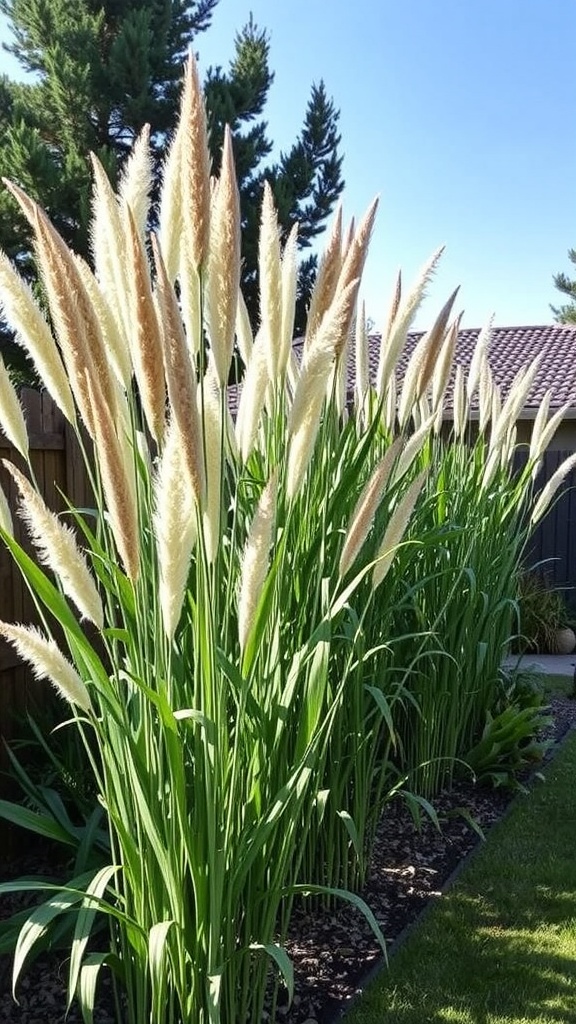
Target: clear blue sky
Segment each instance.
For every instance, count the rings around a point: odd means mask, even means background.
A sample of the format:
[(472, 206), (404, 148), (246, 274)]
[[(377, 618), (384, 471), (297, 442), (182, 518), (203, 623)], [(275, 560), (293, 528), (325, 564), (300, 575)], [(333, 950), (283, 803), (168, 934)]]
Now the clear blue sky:
[[(368, 312), (378, 325), (384, 314), (396, 269), (401, 266), (407, 283), (438, 244), (448, 247), (419, 324), (426, 327), (449, 292), (459, 283), (465, 326), (481, 326), (493, 311), (498, 325), (550, 322), (549, 304), (563, 301), (552, 285), (553, 271), (570, 270), (566, 249), (576, 246), (576, 159), (574, 45), (576, 26), (576, 0), (339, 0), (220, 0), (210, 29), (196, 40), (202, 71), (210, 64), (227, 64), (232, 54), (234, 35), (252, 12), (257, 25), (269, 29), (272, 67), (276, 75), (266, 113), (272, 137), (280, 148), (288, 148), (301, 125), (311, 83), (322, 78), (340, 111), (345, 183), (344, 213), (359, 216), (376, 193), (380, 196), (380, 210), (363, 288)], [(13, 70), (4, 55), (3, 67)]]

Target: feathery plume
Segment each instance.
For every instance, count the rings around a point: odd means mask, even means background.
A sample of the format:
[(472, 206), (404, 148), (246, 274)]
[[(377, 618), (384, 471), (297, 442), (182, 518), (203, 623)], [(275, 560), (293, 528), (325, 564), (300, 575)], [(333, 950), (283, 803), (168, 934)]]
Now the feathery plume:
[(116, 546), (127, 574), (133, 583), (138, 579), (140, 562), (138, 535), (138, 516), (134, 482), (128, 470), (126, 453), (116, 433), (111, 413), (97, 384), (87, 379), (87, 385), (90, 401), (94, 411), (94, 449), (98, 460), (103, 489), (109, 516), (109, 521)]
[(288, 466), (287, 491), (289, 499), (296, 494), (309, 462), (320, 423), (321, 412), (325, 397), (326, 383), (335, 358), (336, 348), (350, 311), (350, 306), (357, 293), (358, 281), (352, 281), (336, 298), (325, 315), (313, 342), (304, 353), (300, 376), (296, 389), (288, 425), (290, 440)]
[(20, 471), (7, 460), (2, 460), (3, 465), (13, 478), (20, 493), (20, 514), (26, 525), (41, 564), (47, 565), (59, 578), (64, 593), (74, 602), (82, 617), (91, 621), (101, 630), (103, 624), (103, 610), (100, 597), (84, 556), (79, 548), (73, 531), (61, 522), (56, 515), (49, 510), (42, 498)]
[(238, 302), (236, 320), (236, 335), (239, 352), (246, 368), (248, 367), (252, 351), (254, 344), (254, 340), (249, 316), (245, 301), (241, 291), (239, 289), (238, 296)]
[(354, 336), (355, 344), (355, 404), (358, 415), (362, 415), (365, 407), (365, 399), (369, 389), (369, 364), (368, 341), (366, 326), (365, 302), (362, 303), (356, 317)]
[(242, 461), (245, 464), (254, 448), (259, 424), (264, 406), (267, 386), (269, 382), (267, 360), (261, 333), (257, 335), (244, 378), (236, 422), (236, 438)]
[(386, 429), (389, 434), (393, 434), (396, 426), (397, 410), (397, 390), (396, 371), (393, 369), (388, 377), (383, 398), (383, 422)]
[[(336, 294), (340, 294), (353, 281), (360, 282), (364, 268), (378, 204), (378, 198), (375, 198), (369, 206), (356, 231), (344, 258), (337, 283)], [(355, 306), (357, 291), (357, 287), (353, 299), (343, 324), (341, 334), (336, 345), (336, 357), (342, 353), (349, 339), (349, 334)]]
[(232, 358), (240, 281), (241, 252), (240, 247), (240, 204), (235, 172), (230, 129), (227, 125), (225, 132), (221, 168), (211, 213), (210, 234), (205, 291), (205, 304), (207, 328), (218, 381), (221, 388), (226, 388)]
[(336, 213), (326, 249), (321, 259), (312, 292), (308, 314), (305, 338), (305, 350), (317, 332), (323, 317), (328, 310), (334, 298), (342, 264), (342, 207), (339, 203)]
[(529, 365), (520, 369), (513, 380), (506, 400), (502, 406), (501, 412), (497, 422), (493, 424), (492, 437), (492, 443), (496, 448), (500, 443), (501, 439), (516, 421), (523, 407), (542, 360), (543, 353), (539, 353)]
[(87, 688), (73, 666), (63, 655), (52, 638), (48, 639), (35, 627), (0, 622), (0, 634), (14, 646), (20, 657), (31, 665), (34, 675), (38, 679), (48, 678), (61, 697), (87, 713), (93, 711)]
[(557, 491), (566, 477), (576, 465), (576, 453), (575, 452), (563, 461), (544, 487), (535, 504), (531, 515), (530, 522), (531, 526), (536, 526), (546, 513)]
[(281, 344), (282, 314), (282, 283), (279, 229), (272, 191), (267, 181), (264, 186), (261, 214), (259, 244), (260, 315), (270, 380), (274, 384), (279, 372), (279, 352)]
[(125, 391), (129, 391), (133, 372), (129, 346), (110, 307), (106, 298), (88, 264), (81, 257), (76, 255), (75, 260), (91, 303), (94, 309), (100, 325), (107, 358), (118, 383)]
[(181, 104), (181, 119), (183, 130), (181, 161), (182, 165), (181, 187), (182, 191), (182, 217), (184, 233), (184, 244), (192, 266), (197, 273), (204, 267), (208, 255), (210, 222), (210, 164), (204, 96), (194, 55), (190, 51), (185, 71), (184, 86)]
[(162, 184), (160, 196), (159, 225), (159, 243), (169, 281), (174, 284), (180, 264), (180, 251), (183, 228), (181, 179), (182, 175), (182, 150), (185, 127), (181, 119), (172, 138), (162, 170)]
[(424, 469), (409, 486), (396, 507), (387, 526), (377, 557), (377, 561), (373, 573), (373, 586), (374, 590), (382, 583), (388, 572), (396, 554), (397, 547), (401, 542), (426, 479), (429, 470)]
[[(482, 435), (486, 429), (492, 413), (492, 401), (494, 382), (486, 354), (484, 354), (480, 364), (478, 389), (479, 393), (479, 431)], [(469, 391), (469, 395), (473, 393)]]
[(131, 349), (136, 378), (147, 423), (153, 437), (158, 442), (163, 436), (165, 420), (165, 388), (161, 337), (153, 297), (147, 256), (130, 208), (125, 206), (127, 228), (130, 288), (129, 297), (133, 327)]
[(419, 427), (410, 437), (399, 457), (393, 472), (391, 480), (391, 486), (397, 483), (407, 472), (427, 441), (433, 428), (435, 416), (433, 412)]
[(157, 275), (156, 294), (159, 322), (163, 339), (162, 350), (172, 418), (177, 426), (183, 451), (183, 461), (188, 473), (193, 490), (199, 504), (204, 500), (205, 482), (201, 430), (197, 400), (197, 380), (190, 358), (176, 296), (170, 281), (156, 238), (152, 234), (152, 247)]
[(391, 372), (396, 366), (400, 354), (405, 344), (409, 329), (424, 298), (427, 287), (435, 271), (444, 250), (443, 246), (434, 252), (432, 256), (421, 270), (415, 282), (407, 296), (396, 305), (396, 297), (399, 293), (399, 278), (396, 292), (393, 300), (391, 313), (396, 310), (391, 322), (386, 340), (381, 346), (376, 386), (379, 397), (384, 393), (386, 382)]
[(154, 515), (153, 522), (157, 548), (157, 558), (160, 575), (159, 597), (165, 634), (170, 641), (173, 637), (181, 614), (185, 594), (192, 551), (197, 538), (197, 510), (189, 478), (184, 464), (180, 430), (172, 419), (166, 431), (164, 447), (154, 482)]
[[(567, 411), (574, 404), (570, 401), (567, 402), (553, 414), (544, 426), (544, 420), (548, 412), (549, 398), (546, 404), (546, 395), (539, 410), (537, 421), (542, 410), (542, 417), (539, 423), (535, 421), (532, 434), (529, 455), (529, 461), (534, 461), (535, 465), (532, 474), (533, 480), (537, 475), (541, 459), (544, 454), (564, 417)], [(545, 405), (545, 411), (541, 408)], [(550, 396), (550, 391), (546, 393)]]
[(483, 368), (492, 336), (493, 316), (491, 316), (488, 322), (480, 332), (475, 346), (467, 376), (466, 387), (468, 402), (469, 404), (481, 380)]
[(463, 370), (461, 364), (457, 364), (455, 373), (453, 393), (453, 411), (454, 433), (456, 438), (461, 438), (465, 433), (468, 416), (468, 406), (465, 391)]
[(28, 461), (29, 443), (27, 429), (22, 406), (3, 360), (0, 355), (0, 426), (13, 447)]
[(113, 409), (115, 397), (99, 321), (82, 280), (75, 258), (42, 209), (12, 183), (7, 182), (7, 186), (19, 203), (35, 232), (35, 243), (39, 258), (40, 270), (46, 289), (52, 317), (69, 378), (76, 401), (88, 428), (92, 430), (92, 417), (86, 389), (86, 373), (97, 380), (107, 402)]
[(221, 510), (222, 452), (223, 428), (221, 406), (221, 393), (217, 389), (211, 374), (208, 370), (202, 385), (203, 403), (203, 420), (204, 432), (206, 493), (202, 517), (204, 544), (208, 561), (211, 565), (215, 562), (220, 542)]
[(408, 420), (413, 404), (418, 402), (425, 392), (434, 371), (439, 352), (445, 340), (446, 328), (458, 289), (457, 288), (445, 304), (429, 332), (425, 333), (416, 346), (410, 358), (405, 374), (399, 403), (398, 416), (402, 428)]
[(350, 521), (342, 551), (339, 564), (339, 574), (341, 578), (346, 574), (355, 561), (366, 539), (373, 523), (376, 512), (380, 504), (385, 486), (389, 478), (392, 467), (403, 443), (401, 438), (396, 438), (374, 470), (364, 487), (357, 502)]
[(90, 154), (93, 178), (92, 213), (90, 228), (90, 245), (96, 277), (124, 340), (124, 345), (128, 348), (131, 329), (131, 320), (128, 300), (129, 286), (127, 275), (126, 240), (119, 204), (108, 177), (101, 163), (95, 155)]
[(130, 208), (139, 237), (144, 241), (150, 204), (150, 194), (153, 182), (153, 167), (150, 146), (150, 125), (146, 124), (142, 129), (132, 148), (131, 153), (122, 170), (119, 183), (118, 194), (121, 205), (124, 204)]
[(285, 376), (293, 341), (298, 270), (297, 259), (297, 247), (298, 227), (296, 223), (292, 228), (283, 250), (281, 273), (282, 277), (281, 284), (282, 299), (280, 340), (279, 353), (279, 375)]
[(451, 374), (458, 336), (462, 314), (460, 314), (453, 323), (448, 331), (439, 353), (432, 377), (432, 406), (436, 409), (441, 404), (446, 391)]
[(16, 333), (16, 341), (26, 350), (47, 390), (70, 424), (75, 423), (75, 411), (74, 402), (61, 358), (46, 319), (34, 297), (30, 287), (15, 270), (6, 255), (0, 251), (0, 310), (9, 325)]
[(245, 650), (268, 569), (269, 556), (276, 510), (277, 482), (277, 474), (273, 473), (262, 493), (249, 531), (241, 561), (240, 580), (238, 595), (238, 627), (241, 652)]
[(195, 361), (204, 343), (202, 321), (201, 282), (199, 273), (192, 264), (185, 246), (181, 246), (179, 272), (177, 274), (180, 287), (180, 300), (182, 312), (182, 318), (185, 329), (186, 339), (191, 358)]

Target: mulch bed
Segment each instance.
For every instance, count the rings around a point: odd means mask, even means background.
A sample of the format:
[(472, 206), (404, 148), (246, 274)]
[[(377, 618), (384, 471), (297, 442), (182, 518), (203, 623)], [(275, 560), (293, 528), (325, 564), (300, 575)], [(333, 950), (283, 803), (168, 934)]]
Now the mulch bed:
[[(369, 881), (362, 895), (380, 923), (390, 951), (431, 901), (441, 898), (443, 887), (468, 853), (479, 843), (477, 834), (462, 816), (452, 814), (456, 808), (466, 807), (485, 833), (504, 813), (511, 799), (510, 793), (477, 789), (470, 785), (460, 785), (433, 803), (442, 823), (441, 835), (429, 821), (424, 820), (420, 831), (415, 831), (411, 816), (402, 804), (389, 809), (379, 829)], [(276, 1017), (281, 1024), (330, 1024), (342, 1013), (361, 989), (367, 975), (382, 962), (381, 950), (363, 917), (350, 904), (343, 904), (327, 911), (306, 911), (306, 905), (295, 913), (287, 950), (295, 966), (296, 994), (292, 1008), (280, 1005)], [(64, 1021), (67, 966), (64, 954), (42, 956), (21, 979), (18, 989), (19, 1006), (11, 1000), (11, 958), (0, 958), (0, 1024), (59, 1024)], [(44, 850), (0, 864), (0, 878), (5, 879), (28, 873), (55, 873)], [(572, 727), (576, 727), (576, 701), (560, 698), (550, 701), (557, 741)], [(95, 1024), (114, 1024), (109, 988), (103, 979), (101, 996), (94, 1018)], [(22, 905), (15, 898), (0, 898), (0, 916), (7, 916)], [(73, 1006), (66, 1019), (69, 1024), (81, 1024), (81, 1012)]]

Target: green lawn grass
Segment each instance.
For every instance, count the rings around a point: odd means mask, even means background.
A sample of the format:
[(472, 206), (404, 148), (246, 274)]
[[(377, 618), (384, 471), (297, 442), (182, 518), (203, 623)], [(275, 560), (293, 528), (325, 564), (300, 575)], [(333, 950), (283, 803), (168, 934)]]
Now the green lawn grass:
[(574, 692), (574, 677), (571, 675), (554, 675), (544, 674), (541, 681), (544, 691), (548, 697), (558, 696), (571, 697)]
[(348, 1024), (418, 1024), (425, 1022), (464, 1024), (576, 1024), (576, 733), (572, 733), (556, 758), (545, 770), (545, 783), (539, 784), (526, 796), (519, 797), (510, 813), (492, 830), (480, 852), (472, 858), (449, 893), (442, 897), (404, 944), (346, 1018)]

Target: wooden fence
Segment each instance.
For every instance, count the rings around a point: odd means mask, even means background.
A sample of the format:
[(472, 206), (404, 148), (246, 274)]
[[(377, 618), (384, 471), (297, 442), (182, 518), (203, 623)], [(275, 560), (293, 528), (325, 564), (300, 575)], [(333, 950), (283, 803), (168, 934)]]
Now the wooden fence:
[[(65, 506), (61, 493), (80, 508), (90, 504), (90, 491), (81, 453), (74, 433), (58, 408), (48, 395), (31, 389), (25, 389), (21, 394), (29, 435), (32, 466), (40, 489), (49, 507), (55, 511), (61, 511)], [(43, 703), (49, 684), (35, 681), (28, 670), (22, 666), (12, 646), (0, 639), (0, 770), (6, 768), (6, 755), (3, 740), (11, 739), (18, 727), (19, 718)], [(27, 587), (6, 548), (0, 544), (0, 619), (26, 623), (38, 621), (35, 608)], [(25, 531), (15, 514), (17, 495), (14, 483), (4, 467), (0, 465), (0, 482), (14, 516), (15, 534), (26, 549), (31, 550)], [(0, 458), (9, 460), (24, 470), (23, 461), (0, 431)]]

